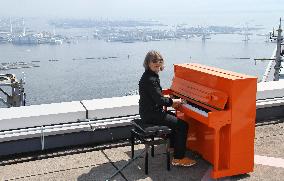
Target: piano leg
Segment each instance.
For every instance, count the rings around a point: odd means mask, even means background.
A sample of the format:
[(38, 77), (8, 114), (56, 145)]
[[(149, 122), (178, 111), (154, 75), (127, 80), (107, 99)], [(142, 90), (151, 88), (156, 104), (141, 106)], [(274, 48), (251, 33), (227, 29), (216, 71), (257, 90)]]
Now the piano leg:
[(219, 153), (220, 155), (219, 151), (220, 137), (220, 129), (218, 128), (214, 130), (214, 166), (212, 175), (213, 174), (215, 173), (213, 172), (217, 172), (219, 169)]

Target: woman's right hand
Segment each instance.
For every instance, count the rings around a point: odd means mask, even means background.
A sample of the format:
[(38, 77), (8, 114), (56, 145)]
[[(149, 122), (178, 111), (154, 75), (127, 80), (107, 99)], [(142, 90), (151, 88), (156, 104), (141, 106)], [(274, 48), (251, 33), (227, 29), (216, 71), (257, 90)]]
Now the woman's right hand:
[(172, 99), (173, 101), (172, 107), (175, 109), (178, 109), (181, 105), (182, 104), (181, 99)]

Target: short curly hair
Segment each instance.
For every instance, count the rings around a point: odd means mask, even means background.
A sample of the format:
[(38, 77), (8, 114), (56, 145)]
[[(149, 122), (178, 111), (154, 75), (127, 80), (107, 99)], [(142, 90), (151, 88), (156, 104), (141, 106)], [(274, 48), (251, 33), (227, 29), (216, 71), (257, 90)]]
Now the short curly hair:
[[(149, 69), (149, 66), (150, 62), (156, 59), (162, 59), (163, 61), (163, 58), (161, 54), (157, 51), (153, 50), (149, 51), (146, 55), (143, 63), (143, 65), (146, 71), (147, 70)], [(164, 69), (164, 61), (162, 62), (161, 71)]]

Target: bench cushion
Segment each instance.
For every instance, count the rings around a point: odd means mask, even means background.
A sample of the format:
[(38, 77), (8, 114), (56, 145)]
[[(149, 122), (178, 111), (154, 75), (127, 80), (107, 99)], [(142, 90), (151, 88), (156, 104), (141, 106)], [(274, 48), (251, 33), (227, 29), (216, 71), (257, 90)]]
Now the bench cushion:
[(141, 119), (135, 119), (130, 122), (134, 125), (134, 127), (136, 132), (139, 132), (140, 136), (142, 134), (145, 136), (159, 136), (169, 134), (171, 133), (171, 129), (169, 127), (145, 123), (146, 122)]

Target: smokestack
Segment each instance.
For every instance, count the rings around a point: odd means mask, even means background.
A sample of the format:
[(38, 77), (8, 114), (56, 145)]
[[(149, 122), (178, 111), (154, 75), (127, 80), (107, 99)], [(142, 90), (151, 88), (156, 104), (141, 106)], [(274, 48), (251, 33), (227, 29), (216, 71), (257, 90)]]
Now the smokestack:
[(24, 18), (22, 19), (23, 31), (23, 35), (24, 37), (26, 32), (25, 25)]
[(10, 32), (11, 36), (13, 32), (13, 29), (11, 17), (10, 18)]

